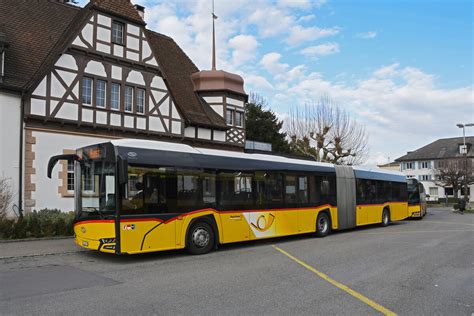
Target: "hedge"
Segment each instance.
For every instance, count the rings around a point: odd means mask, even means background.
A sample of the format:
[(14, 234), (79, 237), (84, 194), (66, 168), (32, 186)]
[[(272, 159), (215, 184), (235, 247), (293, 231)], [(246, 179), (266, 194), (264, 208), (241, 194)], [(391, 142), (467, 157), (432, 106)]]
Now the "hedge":
[(0, 218), (0, 239), (10, 239), (33, 238), (60, 236), (72, 236), (74, 233), (73, 229), (74, 217), (74, 213), (72, 212), (65, 213), (55, 209), (43, 209), (41, 210), (25, 214), (22, 218), (16, 219)]

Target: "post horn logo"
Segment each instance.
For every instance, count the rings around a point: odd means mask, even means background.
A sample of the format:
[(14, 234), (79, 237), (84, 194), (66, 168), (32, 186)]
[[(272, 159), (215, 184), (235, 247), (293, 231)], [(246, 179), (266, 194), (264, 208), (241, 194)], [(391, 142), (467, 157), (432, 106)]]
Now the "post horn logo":
[(265, 216), (266, 215), (263, 215), (259, 216), (256, 222), (256, 225), (255, 223), (251, 223), (251, 224), (256, 230), (260, 232), (264, 232), (268, 230), (272, 225), (274, 221), (275, 216), (273, 214), (269, 214), (268, 217), (268, 221)]
[(87, 231), (85, 227), (82, 226), (80, 229), (82, 233), (86, 233), (86, 231)]

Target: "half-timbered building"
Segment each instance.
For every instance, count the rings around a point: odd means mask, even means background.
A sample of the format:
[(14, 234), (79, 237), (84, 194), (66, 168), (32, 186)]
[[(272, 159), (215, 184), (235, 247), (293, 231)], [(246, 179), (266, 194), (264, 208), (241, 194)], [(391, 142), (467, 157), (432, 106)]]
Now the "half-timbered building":
[(144, 8), (133, 4), (128, 0), (91, 0), (83, 9), (64, 0), (38, 0), (33, 1), (1, 0), (0, 8), (0, 176), (10, 178), (15, 194), (15, 204), (26, 210), (46, 208), (73, 210), (74, 166), (63, 163), (50, 182), (46, 177), (46, 164), (50, 156), (63, 152), (67, 153), (79, 147), (116, 138), (143, 138), (187, 143), (194, 146), (243, 151), (245, 139), (244, 127), (245, 123), (244, 108), (247, 98), (241, 77), (221, 70), (200, 71), (172, 38), (147, 29), (144, 20)]

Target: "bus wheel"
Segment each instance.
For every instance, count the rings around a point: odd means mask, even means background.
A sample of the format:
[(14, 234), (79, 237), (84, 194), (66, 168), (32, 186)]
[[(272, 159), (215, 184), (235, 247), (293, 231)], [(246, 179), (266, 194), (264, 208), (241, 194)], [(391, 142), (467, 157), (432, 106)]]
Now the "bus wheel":
[(193, 224), (188, 231), (187, 241), (186, 245), (186, 249), (190, 254), (197, 255), (204, 254), (210, 252), (214, 246), (215, 240), (214, 233), (212, 227), (208, 223), (199, 221)]
[(385, 227), (389, 225), (390, 221), (390, 213), (388, 209), (386, 207), (383, 211), (382, 216), (382, 221), (381, 226)]
[(331, 229), (331, 222), (329, 216), (324, 212), (320, 212), (318, 216), (316, 222), (316, 236), (319, 237), (324, 237), (328, 235), (330, 233)]

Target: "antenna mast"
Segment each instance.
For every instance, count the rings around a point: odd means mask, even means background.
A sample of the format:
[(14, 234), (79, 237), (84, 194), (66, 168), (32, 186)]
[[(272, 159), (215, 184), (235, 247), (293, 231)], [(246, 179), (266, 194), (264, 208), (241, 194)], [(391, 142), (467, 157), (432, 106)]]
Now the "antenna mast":
[(212, 0), (212, 20), (213, 24), (212, 25), (213, 29), (212, 50), (212, 70), (216, 70), (216, 56), (215, 37), (215, 21), (218, 17), (215, 15), (214, 8), (214, 0)]

